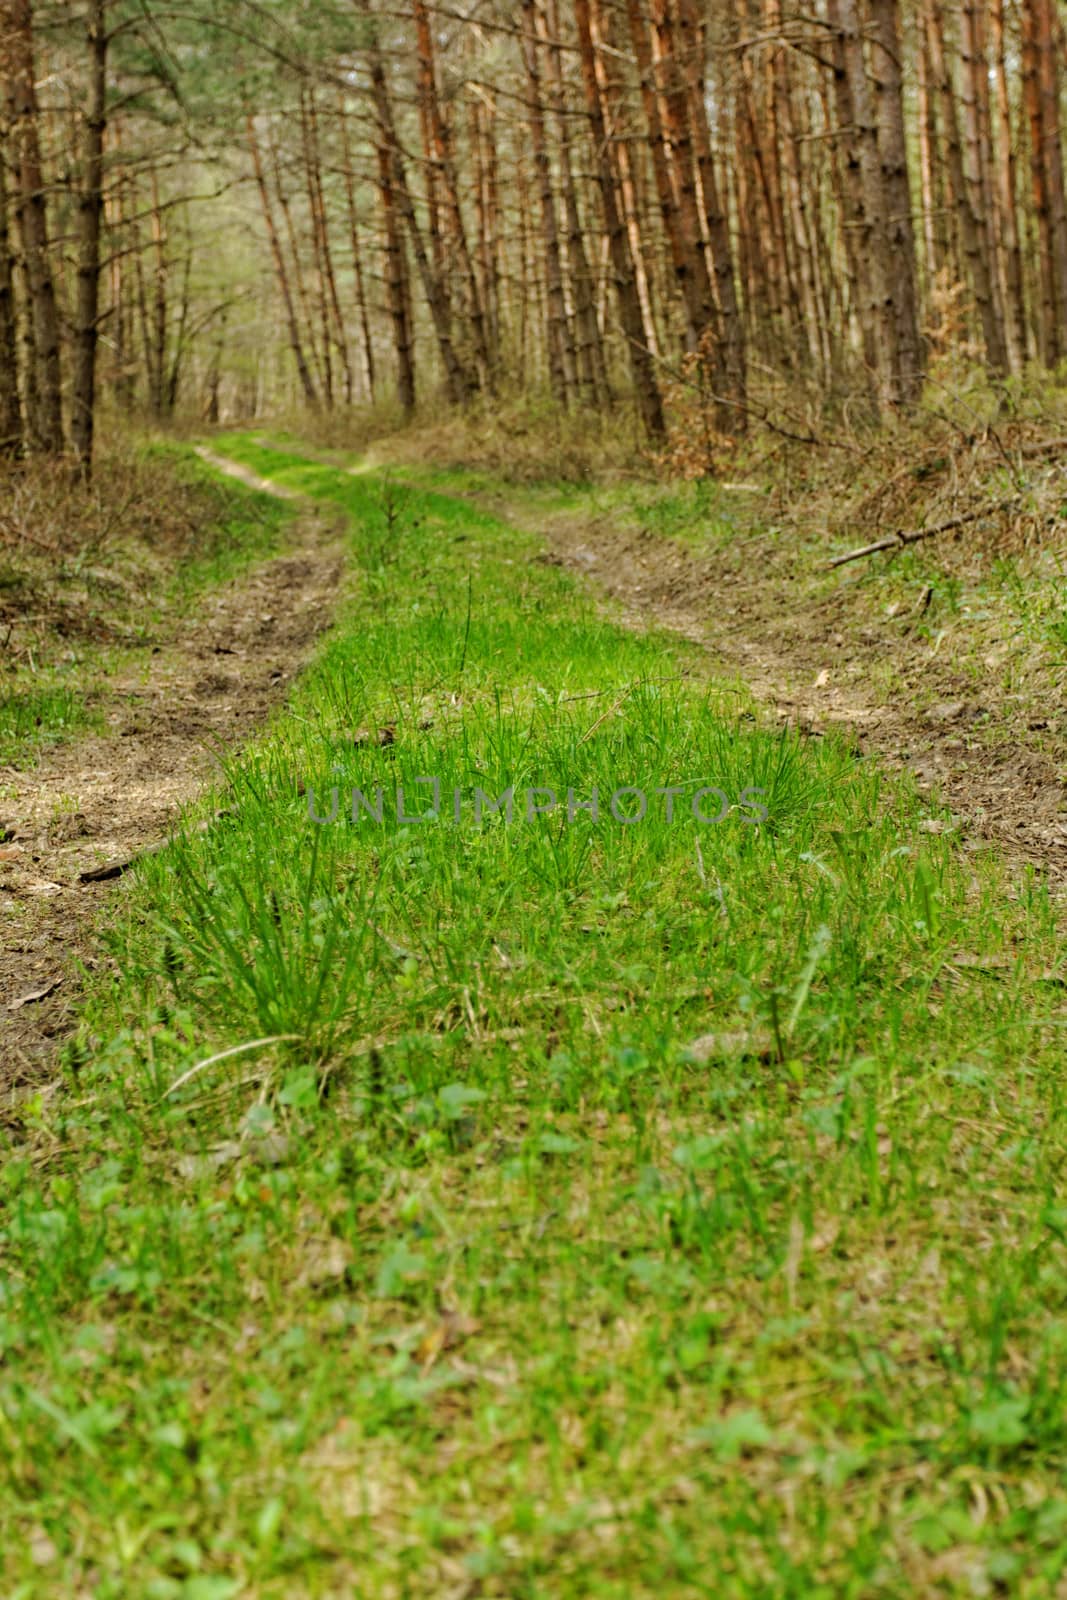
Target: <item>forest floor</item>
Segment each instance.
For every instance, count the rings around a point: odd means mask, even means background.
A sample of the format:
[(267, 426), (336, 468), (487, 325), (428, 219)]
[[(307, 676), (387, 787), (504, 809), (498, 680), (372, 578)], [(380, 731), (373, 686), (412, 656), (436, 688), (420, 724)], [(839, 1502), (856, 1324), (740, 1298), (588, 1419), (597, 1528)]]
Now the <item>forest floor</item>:
[[(318, 509), (283, 523), (294, 548), (199, 591), (189, 650), (167, 643), (95, 709), (118, 725), (40, 752), (39, 775), (114, 761), (128, 721), (164, 802), (140, 830), (106, 832), (106, 794), (92, 801), (99, 833), (46, 858), (57, 879), (170, 831), (176, 762), (217, 737), (210, 779), (166, 850), (146, 853), (102, 899), (77, 1020), (48, 1083), (11, 1101), (0, 1124), (0, 1578), (6, 1593), (162, 1600), (637, 1598), (1063, 1594), (1067, 1583), (1067, 1374), (1060, 1176), (1067, 1153), (1061, 867), (1063, 608), (1054, 544), (1009, 559), (962, 540), (829, 574), (825, 556), (859, 539), (817, 540), (749, 489), (529, 486), (384, 451), (358, 461), (259, 435), (215, 440), (255, 508), (263, 482)], [(647, 790), (648, 813), (626, 823), (607, 803), (620, 788)], [(721, 788), (721, 822), (696, 822), (692, 798)], [(1010, 791), (1016, 750), (1027, 798)]]

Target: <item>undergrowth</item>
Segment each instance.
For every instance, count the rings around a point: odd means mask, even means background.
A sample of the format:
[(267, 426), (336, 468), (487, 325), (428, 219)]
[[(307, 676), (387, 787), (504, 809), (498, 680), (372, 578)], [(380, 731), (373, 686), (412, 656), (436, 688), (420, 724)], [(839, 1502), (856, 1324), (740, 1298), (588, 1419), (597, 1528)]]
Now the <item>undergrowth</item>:
[(41, 745), (68, 736), (92, 722), (92, 696), (120, 651), (149, 644), (165, 616), (180, 615), (203, 589), (222, 582), (276, 547), (289, 514), (285, 507), (222, 481), (187, 451), (163, 441), (144, 446), (104, 440), (91, 487), (76, 481), (67, 464), (27, 463), (0, 473), (0, 765), (26, 765)]

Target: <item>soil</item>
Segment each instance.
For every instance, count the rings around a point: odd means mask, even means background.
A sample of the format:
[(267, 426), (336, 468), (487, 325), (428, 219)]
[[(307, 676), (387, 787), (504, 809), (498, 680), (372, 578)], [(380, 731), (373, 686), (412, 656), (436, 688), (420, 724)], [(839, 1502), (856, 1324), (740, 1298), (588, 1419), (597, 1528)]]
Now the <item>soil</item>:
[[(186, 807), (218, 773), (218, 752), (242, 743), (278, 708), (329, 619), (344, 568), (337, 525), (309, 512), (295, 523), (287, 552), (200, 598), (194, 614), (176, 620), (172, 637), (159, 640), (145, 657), (129, 659), (94, 691), (90, 700), (105, 730), (47, 750), (33, 770), (1, 772), (7, 797), (0, 805), (0, 1090), (7, 1096), (43, 1082), (60, 1041), (72, 1026), (80, 992), (78, 968), (96, 964), (92, 927), (109, 896), (122, 894), (123, 879), (84, 883), (81, 874), (125, 862), (165, 840)], [(213, 460), (255, 487), (281, 492), (248, 472)]]

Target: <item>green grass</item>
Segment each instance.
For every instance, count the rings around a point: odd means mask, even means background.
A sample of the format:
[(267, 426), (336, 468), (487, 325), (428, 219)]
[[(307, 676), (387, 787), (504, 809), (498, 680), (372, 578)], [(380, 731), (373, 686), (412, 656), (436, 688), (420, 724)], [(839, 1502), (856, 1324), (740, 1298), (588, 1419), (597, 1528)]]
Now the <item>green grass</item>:
[(186, 610), (201, 592), (233, 580), (254, 564), (276, 554), (294, 515), (292, 506), (230, 479), (222, 480), (214, 470), (180, 446), (161, 440), (150, 447), (149, 455), (167, 466), (181, 485), (203, 494), (211, 510), (207, 515), (201, 510), (194, 533), (180, 562), (175, 566), (164, 591), (163, 600)]
[[(4, 1139), (0, 1307), (0, 1569), (5, 1594), (161, 1597), (290, 1596), (857, 1596), (1055, 1594), (1067, 1574), (1067, 1385), (1063, 951), (1046, 893), (1030, 880), (1010, 892), (994, 860), (960, 853), (914, 792), (832, 742), (797, 742), (760, 724), (742, 687), (708, 682), (701, 655), (680, 641), (619, 628), (524, 535), (432, 488), (345, 474), (234, 436), (225, 453), (350, 514), (355, 591), (282, 720), (227, 772), (220, 820), (143, 865), (108, 923), (113, 976), (99, 975), (59, 1093), (29, 1101)], [(762, 788), (768, 821), (694, 822), (693, 794)], [(601, 795), (602, 812), (525, 818), (526, 789)], [(315, 824), (308, 812), (352, 791), (383, 792), (382, 818)], [(631, 784), (651, 793), (647, 820), (623, 826), (606, 801)], [(421, 776), (441, 779), (441, 814), (402, 824), (391, 801), (403, 787), (409, 816), (434, 804)], [(516, 816), (473, 815), (474, 789), (496, 796), (515, 786)], [(660, 786), (680, 790), (668, 822)]]
[(44, 745), (68, 737), (89, 724), (91, 717), (83, 695), (69, 685), (57, 680), (45, 685), (21, 682), (18, 688), (0, 694), (0, 765), (25, 763), (26, 757)]

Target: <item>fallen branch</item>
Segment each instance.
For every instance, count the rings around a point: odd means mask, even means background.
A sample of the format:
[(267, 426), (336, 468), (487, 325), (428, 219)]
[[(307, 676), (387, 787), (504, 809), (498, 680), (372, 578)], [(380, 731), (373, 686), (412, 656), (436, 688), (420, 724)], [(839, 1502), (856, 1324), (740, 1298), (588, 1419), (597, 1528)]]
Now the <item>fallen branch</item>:
[[(131, 856), (110, 862), (100, 867), (82, 872), (77, 879), (79, 884), (85, 885), (111, 881), (123, 876), (133, 867), (146, 858), (162, 853), (174, 842), (173, 836), (168, 836), (143, 848)], [(196, 825), (195, 833), (204, 834), (218, 821), (233, 815), (231, 811), (222, 808), (209, 818), (203, 820)]]
[(1017, 449), (1017, 454), (1024, 459), (1036, 459), (1049, 455), (1067, 453), (1067, 438), (1060, 437), (1051, 439), (1023, 444)]
[(1018, 505), (1023, 497), (1019, 495), (1014, 495), (995, 504), (986, 506), (938, 524), (914, 530), (899, 530), (887, 537), (834, 558), (827, 563), (830, 568), (835, 568), (886, 550), (897, 549), (940, 535)]

